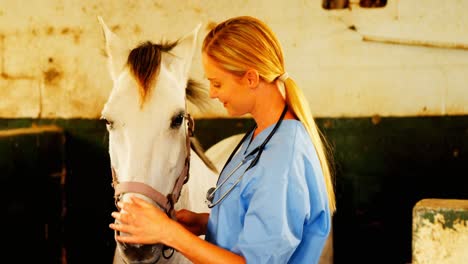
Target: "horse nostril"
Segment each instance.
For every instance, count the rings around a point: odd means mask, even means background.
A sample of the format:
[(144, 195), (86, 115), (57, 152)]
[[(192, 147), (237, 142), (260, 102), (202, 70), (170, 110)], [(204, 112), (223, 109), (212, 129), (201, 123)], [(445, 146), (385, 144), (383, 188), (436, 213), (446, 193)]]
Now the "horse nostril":
[(157, 263), (161, 259), (162, 251), (162, 244), (147, 245), (143, 244), (133, 244), (118, 242), (118, 246), (121, 253), (121, 257), (125, 263), (130, 264), (150, 264)]

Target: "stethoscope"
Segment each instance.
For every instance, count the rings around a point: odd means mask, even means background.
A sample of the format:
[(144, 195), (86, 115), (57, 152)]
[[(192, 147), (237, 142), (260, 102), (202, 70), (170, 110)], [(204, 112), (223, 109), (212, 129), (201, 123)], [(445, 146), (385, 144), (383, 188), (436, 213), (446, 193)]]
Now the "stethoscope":
[[(242, 179), (246, 172), (250, 169), (256, 165), (266, 145), (275, 133), (279, 127), (287, 111), (287, 104), (286, 104), (277, 123), (270, 133), (261, 145), (252, 150), (249, 154), (245, 156), (243, 160), (226, 176), (224, 180), (215, 187), (210, 188), (207, 192), (206, 197), (206, 201), (208, 208), (212, 208), (221, 202), (233, 190)], [(252, 161), (243, 173), (239, 177), (235, 182), (218, 200), (213, 202), (215, 194), (240, 167), (245, 164), (252, 159)], [(256, 129), (256, 124), (250, 132), (245, 134), (233, 151), (226, 162), (220, 174), (221, 175), (224, 170), (231, 160), (236, 153), (239, 148), (250, 134)]]

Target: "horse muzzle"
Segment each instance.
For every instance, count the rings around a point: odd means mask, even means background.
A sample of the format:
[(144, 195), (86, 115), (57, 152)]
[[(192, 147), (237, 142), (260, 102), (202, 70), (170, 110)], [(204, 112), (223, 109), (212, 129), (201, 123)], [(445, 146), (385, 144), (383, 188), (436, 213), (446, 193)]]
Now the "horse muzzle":
[(157, 263), (160, 259), (163, 253), (164, 245), (162, 244), (154, 244), (150, 245), (142, 244), (136, 244), (124, 243), (117, 241), (117, 246), (119, 254), (123, 261), (127, 264), (152, 264)]

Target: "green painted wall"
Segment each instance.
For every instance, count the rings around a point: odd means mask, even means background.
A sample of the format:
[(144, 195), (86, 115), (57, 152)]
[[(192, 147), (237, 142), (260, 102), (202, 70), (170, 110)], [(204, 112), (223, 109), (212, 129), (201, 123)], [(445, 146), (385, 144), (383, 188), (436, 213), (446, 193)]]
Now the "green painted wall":
[(65, 136), (61, 129), (55, 128), (42, 130), (34, 128), (22, 130), (14, 130), (7, 133), (0, 131), (0, 184), (1, 188), (0, 197), (3, 206), (1, 211), (2, 235), (3, 244), (2, 249), (2, 262), (13, 263), (30, 263), (32, 259), (44, 263), (59, 263), (64, 242), (64, 185), (65, 152), (64, 145)]
[[(53, 124), (63, 128), (66, 139), (62, 145), (64, 162), (66, 173), (65, 181), (63, 189), (64, 203), (62, 227), (63, 231), (61, 239), (62, 246), (66, 252), (67, 264), (80, 263), (112, 263), (114, 245), (113, 234), (107, 225), (113, 220), (110, 215), (114, 208), (109, 160), (107, 150), (107, 133), (104, 123), (99, 120), (85, 120), (81, 119), (65, 120), (0, 119), (0, 129), (10, 129), (20, 127), (29, 127), (33, 124), (38, 126)], [(34, 159), (35, 152), (22, 151), (22, 163), (16, 164), (15, 169), (7, 172), (23, 178), (25, 174), (35, 178), (34, 173), (36, 169), (32, 166), (27, 169), (27, 173), (22, 173), (31, 157)], [(35, 182), (25, 182), (21, 184), (15, 184), (9, 188), (12, 193), (16, 190), (20, 190), (29, 184), (30, 188), (35, 188), (42, 193), (48, 193)], [(41, 199), (29, 199), (30, 206), (36, 208), (36, 211), (48, 210), (50, 206)], [(49, 162), (46, 158), (54, 160), (58, 157), (51, 152), (55, 149), (47, 149), (41, 152), (44, 162)], [(44, 260), (44, 263), (62, 263), (60, 262), (50, 262), (39, 255), (36, 260)], [(12, 156), (2, 156), (3, 163), (8, 163)], [(55, 203), (60, 202), (60, 198), (55, 195), (56, 199), (49, 201)], [(22, 149), (29, 149), (32, 145), (22, 145)], [(9, 139), (15, 144), (22, 139)], [(30, 215), (27, 222), (31, 221), (34, 215)], [(54, 251), (48, 254), (58, 253)], [(25, 236), (22, 243), (26, 241)]]
[[(334, 251), (335, 263), (348, 263), (353, 260), (363, 263), (371, 262), (388, 263), (407, 263), (411, 261), (411, 226), (412, 209), (416, 202), (424, 198), (468, 199), (468, 116), (444, 116), (438, 117), (370, 118), (320, 118), (316, 121), (334, 148), (338, 210), (334, 219)], [(0, 119), (0, 129), (29, 127), (33, 124), (54, 124), (64, 129), (66, 138), (64, 151), (67, 175), (65, 184), (66, 212), (64, 218), (64, 241), (69, 263), (83, 263), (93, 260), (111, 263), (114, 246), (113, 235), (107, 225), (112, 221), (110, 214), (114, 209), (107, 146), (107, 134), (104, 124), (99, 120), (76, 119), (66, 120)], [(245, 131), (253, 124), (251, 119), (197, 119), (196, 124), (196, 135), (205, 149), (227, 136)], [(1, 156), (6, 160), (11, 157)]]

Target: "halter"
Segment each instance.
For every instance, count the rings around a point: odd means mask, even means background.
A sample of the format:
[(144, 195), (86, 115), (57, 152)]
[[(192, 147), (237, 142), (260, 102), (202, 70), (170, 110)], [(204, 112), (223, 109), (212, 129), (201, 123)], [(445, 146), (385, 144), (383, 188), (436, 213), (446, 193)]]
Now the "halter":
[[(166, 196), (149, 185), (141, 182), (129, 181), (123, 182), (119, 182), (114, 168), (111, 166), (112, 176), (112, 186), (114, 189), (114, 197), (116, 206), (119, 201), (122, 194), (129, 192), (139, 193), (150, 198), (171, 218), (176, 220), (174, 207), (180, 197), (180, 195), (183, 185), (188, 182), (189, 178), (190, 160), (191, 147), (190, 146), (190, 139), (194, 134), (194, 120), (188, 112), (185, 116), (187, 123), (186, 146), (187, 152), (184, 167), (178, 177), (174, 185), (172, 192)], [(165, 259), (169, 259), (174, 254), (174, 249), (163, 244), (163, 248), (161, 254)], [(168, 249), (170, 251), (169, 256), (165, 253)]]
[(192, 137), (194, 133), (194, 119), (187, 113), (185, 117), (188, 122), (187, 126), (186, 145), (187, 153), (184, 167), (174, 185), (172, 192), (165, 196), (163, 194), (147, 184), (140, 182), (131, 181), (119, 182), (114, 168), (112, 166), (112, 185), (115, 191), (114, 194), (115, 204), (119, 201), (122, 194), (130, 192), (138, 193), (146, 196), (150, 198), (159, 206), (164, 210), (167, 215), (173, 219), (175, 219), (175, 212), (174, 207), (178, 200), (183, 186), (189, 179), (190, 157), (190, 137)]

